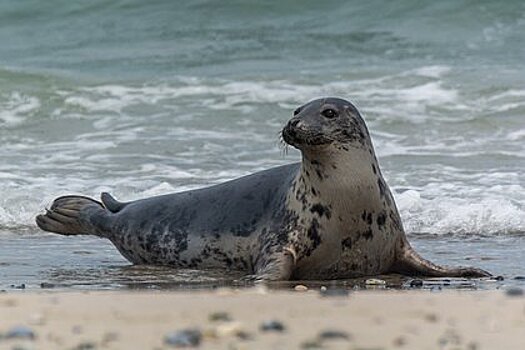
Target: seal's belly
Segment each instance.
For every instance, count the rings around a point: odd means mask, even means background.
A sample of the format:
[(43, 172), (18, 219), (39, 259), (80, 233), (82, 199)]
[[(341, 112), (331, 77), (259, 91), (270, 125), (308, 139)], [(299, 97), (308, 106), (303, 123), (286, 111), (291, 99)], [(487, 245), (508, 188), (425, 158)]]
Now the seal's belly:
[(341, 279), (380, 274), (388, 272), (394, 262), (396, 245), (398, 238), (398, 234), (386, 234), (380, 231), (372, 231), (372, 236), (363, 236), (359, 234), (355, 234), (351, 236), (345, 236), (341, 239), (331, 237), (327, 237), (330, 233), (326, 232), (324, 241), (315, 252), (299, 261), (293, 274), (293, 279), (303, 279), (307, 280), (316, 279), (322, 280), (331, 279)]
[(129, 230), (124, 234), (119, 235), (111, 239), (114, 244), (125, 258), (135, 264), (145, 264), (171, 266), (178, 268), (204, 269), (208, 268), (219, 269), (229, 269), (249, 272), (252, 268), (249, 250), (253, 237), (236, 237), (229, 233), (218, 233), (214, 235), (178, 230), (171, 230), (167, 229), (163, 231), (137, 231)]

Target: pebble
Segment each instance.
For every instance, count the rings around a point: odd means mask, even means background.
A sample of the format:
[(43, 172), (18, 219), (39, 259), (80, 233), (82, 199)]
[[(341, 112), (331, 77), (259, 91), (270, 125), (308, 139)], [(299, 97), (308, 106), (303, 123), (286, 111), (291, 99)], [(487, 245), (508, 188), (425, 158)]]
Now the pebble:
[(393, 340), (393, 345), (396, 347), (401, 347), (405, 345), (406, 344), (406, 340), (403, 336), (399, 336)]
[(346, 332), (337, 330), (324, 330), (326, 331), (322, 331), (319, 335), (319, 339), (324, 340), (348, 340), (350, 339), (350, 335)]
[(216, 327), (214, 331), (215, 335), (219, 337), (236, 336), (237, 336), (242, 333), (245, 333), (241, 323), (237, 322), (226, 322)]
[(311, 349), (309, 350), (318, 349), (322, 349), (322, 344), (317, 340), (313, 340), (311, 341), (307, 341), (302, 343), (301, 345), (301, 349)]
[(36, 338), (35, 334), (32, 329), (26, 326), (15, 326), (8, 330), (8, 332), (3, 336), (7, 339), (24, 339), (33, 340)]
[(226, 312), (213, 312), (215, 313), (211, 313), (208, 317), (209, 321), (215, 322), (220, 321), (231, 321), (232, 319), (228, 313)]
[(308, 289), (308, 287), (304, 285), (298, 284), (300, 285), (297, 285), (293, 288), (297, 291), (307, 291)]
[(47, 282), (43, 282), (40, 284), (40, 288), (46, 289), (47, 288), (55, 288), (55, 284)]
[(382, 286), (386, 285), (386, 281), (379, 279), (368, 279), (365, 281), (365, 285), (377, 285)]
[(96, 345), (94, 343), (90, 342), (83, 342), (74, 347), (73, 350), (91, 350), (96, 349)]
[(83, 332), (83, 327), (79, 325), (74, 325), (71, 330), (73, 334), (82, 334)]
[(491, 278), (491, 279), (498, 281), (504, 281), (504, 277), (502, 276), (496, 276)]
[(25, 289), (26, 287), (27, 286), (23, 283), (19, 285), (14, 285), (13, 283), (10, 287), (14, 289)]
[(410, 287), (413, 288), (419, 288), (423, 286), (423, 281), (419, 279), (413, 279), (410, 283)]
[(202, 339), (202, 334), (200, 330), (196, 329), (187, 329), (185, 330), (177, 331), (167, 334), (164, 339), (165, 344), (175, 347), (195, 347), (199, 346)]
[(266, 332), (282, 332), (286, 329), (283, 323), (279, 321), (275, 320), (270, 320), (262, 323), (260, 327), (260, 330)]
[(118, 333), (114, 332), (105, 332), (102, 339), (102, 344), (105, 345), (108, 343), (116, 341), (120, 338), (119, 337)]
[(323, 292), (327, 291), (327, 287), (325, 286), (321, 286), (320, 289), (321, 292)]
[(524, 295), (524, 291), (522, 288), (516, 287), (512, 287), (507, 289), (506, 288), (505, 294), (508, 296), (514, 297), (518, 296), (522, 296)]
[(320, 290), (320, 292), (321, 296), (326, 297), (345, 297), (349, 295), (350, 294), (349, 290), (342, 288), (331, 288), (324, 290)]
[(519, 281), (524, 280), (525, 280), (525, 276), (516, 276), (515, 275), (514, 280), (521, 280)]

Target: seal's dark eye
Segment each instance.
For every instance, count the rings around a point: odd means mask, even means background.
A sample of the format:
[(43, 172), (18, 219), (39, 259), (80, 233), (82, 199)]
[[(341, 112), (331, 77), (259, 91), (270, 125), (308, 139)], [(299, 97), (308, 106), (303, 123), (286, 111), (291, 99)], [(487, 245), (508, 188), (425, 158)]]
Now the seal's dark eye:
[(295, 116), (300, 113), (300, 108), (297, 108), (293, 113), (294, 117)]
[(324, 110), (320, 113), (325, 117), (328, 118), (333, 118), (337, 116), (337, 112), (333, 109), (329, 108)]

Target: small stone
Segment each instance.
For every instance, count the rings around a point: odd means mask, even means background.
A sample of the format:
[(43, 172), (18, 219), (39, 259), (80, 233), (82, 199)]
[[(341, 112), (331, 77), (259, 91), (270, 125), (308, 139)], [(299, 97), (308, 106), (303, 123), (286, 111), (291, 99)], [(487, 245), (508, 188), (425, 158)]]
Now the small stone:
[(242, 330), (235, 334), (237, 338), (239, 338), (241, 340), (252, 340), (253, 338), (253, 336), (249, 333), (245, 331)]
[(260, 327), (260, 330), (264, 332), (282, 332), (286, 329), (283, 323), (279, 321), (275, 320), (270, 320), (262, 323)]
[(365, 285), (369, 285), (382, 286), (386, 285), (386, 281), (379, 279), (368, 279), (365, 281)]
[(505, 294), (508, 296), (513, 297), (522, 296), (524, 295), (524, 291), (522, 288), (516, 287), (513, 287), (506, 289)]
[(42, 282), (40, 285), (40, 287), (44, 289), (51, 288), (55, 288), (55, 284), (46, 282)]
[(504, 277), (502, 276), (496, 276), (491, 278), (494, 280), (497, 281), (504, 281)]
[(14, 285), (13, 283), (10, 287), (14, 289), (25, 289), (26, 287), (27, 286), (23, 283), (19, 285)]
[(525, 280), (525, 276), (516, 276), (515, 275), (514, 280), (519, 280), (521, 281)]
[(346, 332), (337, 330), (324, 330), (326, 331), (322, 331), (319, 335), (319, 339), (324, 340), (338, 340), (336, 339), (343, 340), (348, 340), (350, 339), (350, 335)]
[(327, 287), (325, 286), (321, 286), (320, 289), (321, 292), (323, 292), (327, 291)]
[(297, 291), (307, 291), (308, 289), (308, 287), (304, 285), (299, 284), (301, 285), (297, 285), (293, 288)]
[(3, 336), (7, 339), (24, 339), (33, 340), (36, 338), (35, 334), (32, 330), (32, 329), (26, 326), (16, 326), (8, 330), (8, 332)]
[(301, 345), (301, 349), (310, 349), (308, 350), (322, 349), (322, 344), (318, 341), (320, 340), (310, 340), (312, 341), (307, 341), (302, 343)]
[(349, 295), (350, 294), (349, 290), (342, 288), (328, 288), (330, 289), (322, 290), (320, 292), (321, 296), (326, 297), (345, 297)]
[(221, 324), (215, 328), (215, 335), (219, 337), (236, 336), (240, 333), (244, 331), (241, 323), (237, 322), (228, 322)]
[(82, 334), (83, 332), (83, 327), (79, 325), (74, 325), (71, 330), (73, 334)]
[(410, 287), (413, 288), (419, 288), (423, 286), (423, 281), (419, 279), (413, 279), (410, 283)]
[(91, 350), (96, 349), (96, 345), (94, 343), (90, 342), (83, 342), (74, 347), (72, 350)]
[(426, 321), (433, 323), (437, 322), (438, 318), (436, 314), (430, 313), (428, 315), (427, 313), (424, 317)]
[(104, 344), (105, 344), (116, 341), (119, 337), (118, 333), (114, 332), (107, 332), (103, 335), (102, 342)]
[(195, 347), (199, 346), (202, 339), (202, 334), (200, 330), (196, 329), (187, 329), (185, 330), (177, 331), (167, 334), (164, 339), (165, 344), (169, 345), (173, 347)]
[(401, 347), (405, 345), (406, 343), (406, 339), (404, 337), (400, 336), (393, 340), (393, 345), (397, 347)]
[(214, 322), (223, 321), (227, 322), (232, 320), (230, 316), (227, 312), (213, 312), (215, 313), (211, 313), (208, 317), (209, 321)]

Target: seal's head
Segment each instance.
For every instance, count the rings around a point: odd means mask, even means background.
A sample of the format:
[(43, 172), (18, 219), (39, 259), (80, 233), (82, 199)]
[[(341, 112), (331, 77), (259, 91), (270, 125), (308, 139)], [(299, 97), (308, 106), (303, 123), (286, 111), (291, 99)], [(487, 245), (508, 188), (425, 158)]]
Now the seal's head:
[(349, 102), (343, 99), (335, 98), (330, 97), (314, 100), (298, 108), (294, 112), (294, 116), (286, 125), (282, 131), (282, 135), (285, 142), (301, 150), (316, 148), (321, 148), (332, 145), (338, 148), (346, 148), (349, 146), (364, 146), (369, 137), (365, 123), (356, 108)]

